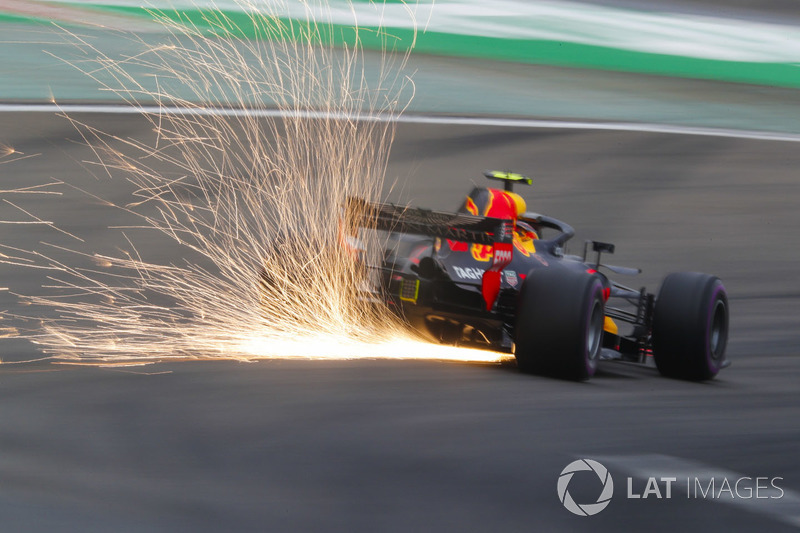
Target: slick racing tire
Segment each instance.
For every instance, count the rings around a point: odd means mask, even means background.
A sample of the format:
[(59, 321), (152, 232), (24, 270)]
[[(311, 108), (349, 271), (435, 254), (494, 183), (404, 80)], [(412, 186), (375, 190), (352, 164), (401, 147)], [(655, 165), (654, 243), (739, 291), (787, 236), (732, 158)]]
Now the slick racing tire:
[(605, 314), (602, 281), (598, 276), (560, 268), (532, 269), (528, 274), (520, 292), (515, 331), (515, 355), (519, 369), (523, 372), (549, 375), (561, 378), (582, 381), (587, 380), (594, 375), (601, 350)]
[(661, 285), (655, 304), (652, 329), (653, 354), (657, 368), (662, 375), (675, 378), (698, 381), (712, 379), (724, 365), (728, 334), (729, 312), (726, 290), (718, 278), (706, 274), (685, 272), (669, 274)]

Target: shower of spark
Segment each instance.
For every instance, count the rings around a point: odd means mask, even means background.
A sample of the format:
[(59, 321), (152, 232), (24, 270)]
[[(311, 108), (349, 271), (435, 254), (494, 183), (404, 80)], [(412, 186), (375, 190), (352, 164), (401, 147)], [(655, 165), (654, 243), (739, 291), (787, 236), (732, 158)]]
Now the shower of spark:
[[(10, 146), (0, 143), (0, 164), (11, 163), (11, 162), (38, 156), (40, 154), (25, 154), (16, 150), (16, 149)], [(0, 193), (5, 193), (20, 192), (16, 190), (10, 191), (6, 191), (0, 190)]]
[[(99, 168), (112, 179), (124, 178), (136, 187), (130, 204), (114, 206), (139, 219), (139, 228), (123, 231), (118, 254), (101, 254), (54, 246), (51, 252), (14, 250), (13, 264), (47, 269), (49, 294), (23, 296), (24, 303), (49, 311), (33, 318), (39, 327), (24, 335), (54, 357), (101, 363), (195, 357), (255, 359), (274, 357), (334, 358), (391, 357), (497, 361), (500, 354), (415, 344), (400, 321), (383, 307), (359, 296), (371, 277), (364, 263), (375, 262), (382, 248), (378, 232), (362, 231), (361, 238), (373, 255), (356, 262), (353, 248), (344, 245), (340, 214), (347, 197), (379, 200), (396, 118), (403, 110), (413, 86), (403, 72), (410, 49), (393, 50), (392, 37), (378, 29), (386, 50), (377, 59), (362, 52), (355, 13), (350, 44), (336, 46), (324, 1), (300, 0), (307, 20), (287, 19), (288, 1), (262, 3), (234, 0), (247, 15), (247, 28), (214, 10), (204, 10), (202, 26), (171, 12), (152, 12), (167, 31), (161, 43), (124, 60), (112, 60), (76, 34), (73, 38), (90, 60), (73, 64), (134, 106), (155, 104), (186, 112), (141, 112), (155, 131), (151, 141), (117, 137), (68, 117), (94, 151)], [(141, 228), (153, 229), (171, 239), (183, 259), (167, 264), (147, 259), (147, 251), (129, 236)], [(131, 72), (146, 69), (156, 89), (149, 88)], [(283, 118), (257, 117), (253, 110), (280, 109)], [(237, 111), (233, 113), (207, 113), (209, 108)], [(379, 16), (382, 4), (373, 5)]]

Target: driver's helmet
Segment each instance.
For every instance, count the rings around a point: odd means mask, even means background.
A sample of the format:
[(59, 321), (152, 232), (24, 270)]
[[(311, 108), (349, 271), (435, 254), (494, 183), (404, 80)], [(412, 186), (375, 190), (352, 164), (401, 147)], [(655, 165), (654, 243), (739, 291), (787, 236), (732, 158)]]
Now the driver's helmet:
[(474, 215), (503, 219), (508, 219), (516, 221), (519, 216), (527, 210), (525, 200), (519, 195), (513, 192), (491, 188), (483, 188), (475, 187), (467, 197), (459, 212), (464, 213), (470, 213)]

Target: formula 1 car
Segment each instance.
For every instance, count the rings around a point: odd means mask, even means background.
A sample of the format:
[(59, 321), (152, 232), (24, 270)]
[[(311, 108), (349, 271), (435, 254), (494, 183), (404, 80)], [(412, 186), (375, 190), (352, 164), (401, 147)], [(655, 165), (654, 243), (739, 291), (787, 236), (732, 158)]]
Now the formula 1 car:
[(358, 248), (356, 227), (388, 232), (380, 264), (368, 265), (378, 273), (369, 296), (390, 307), (415, 330), (434, 342), (490, 349), (514, 354), (520, 371), (585, 381), (594, 375), (599, 360), (619, 360), (645, 364), (651, 354), (661, 375), (695, 381), (711, 379), (728, 364), (725, 354), (728, 335), (729, 311), (726, 291), (719, 278), (705, 274), (685, 272), (668, 274), (656, 296), (643, 289), (635, 290), (609, 280), (608, 274), (637, 275), (641, 270), (602, 264), (602, 255), (614, 253), (614, 244), (586, 241), (582, 256), (565, 255), (565, 243), (575, 235), (572, 227), (554, 218), (526, 211), (525, 201), (512, 190), (515, 184), (532, 184), (528, 177), (508, 172), (486, 171), (485, 177), (504, 182), (504, 189), (474, 187), (455, 214), (351, 199), (345, 209), (345, 226), (352, 229), (347, 239), (354, 248)]

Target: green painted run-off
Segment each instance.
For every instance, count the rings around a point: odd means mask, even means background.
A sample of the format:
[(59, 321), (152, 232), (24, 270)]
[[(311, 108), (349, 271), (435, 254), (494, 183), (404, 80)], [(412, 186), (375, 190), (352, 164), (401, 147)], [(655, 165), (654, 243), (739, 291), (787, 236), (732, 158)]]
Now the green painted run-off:
[[(764, 62), (730, 61), (645, 52), (571, 42), (527, 39), (517, 39), (427, 31), (416, 34), (415, 52), (435, 55), (467, 57), (515, 62), (618, 71), (787, 87), (800, 88), (800, 64), (785, 62)], [(351, 26), (336, 24), (312, 26), (306, 22), (285, 18), (275, 19), (263, 18), (256, 25), (247, 14), (240, 11), (210, 11), (204, 10), (160, 11), (156, 14), (143, 8), (82, 4), (86, 7), (147, 20), (161, 17), (190, 24), (203, 31), (251, 39), (280, 37), (305, 41), (310, 34), (317, 43), (338, 45), (353, 44), (357, 39), (365, 49), (405, 51), (413, 41), (414, 33), (411, 29), (362, 27), (356, 32)], [(20, 21), (21, 17), (0, 13), (0, 21)]]

